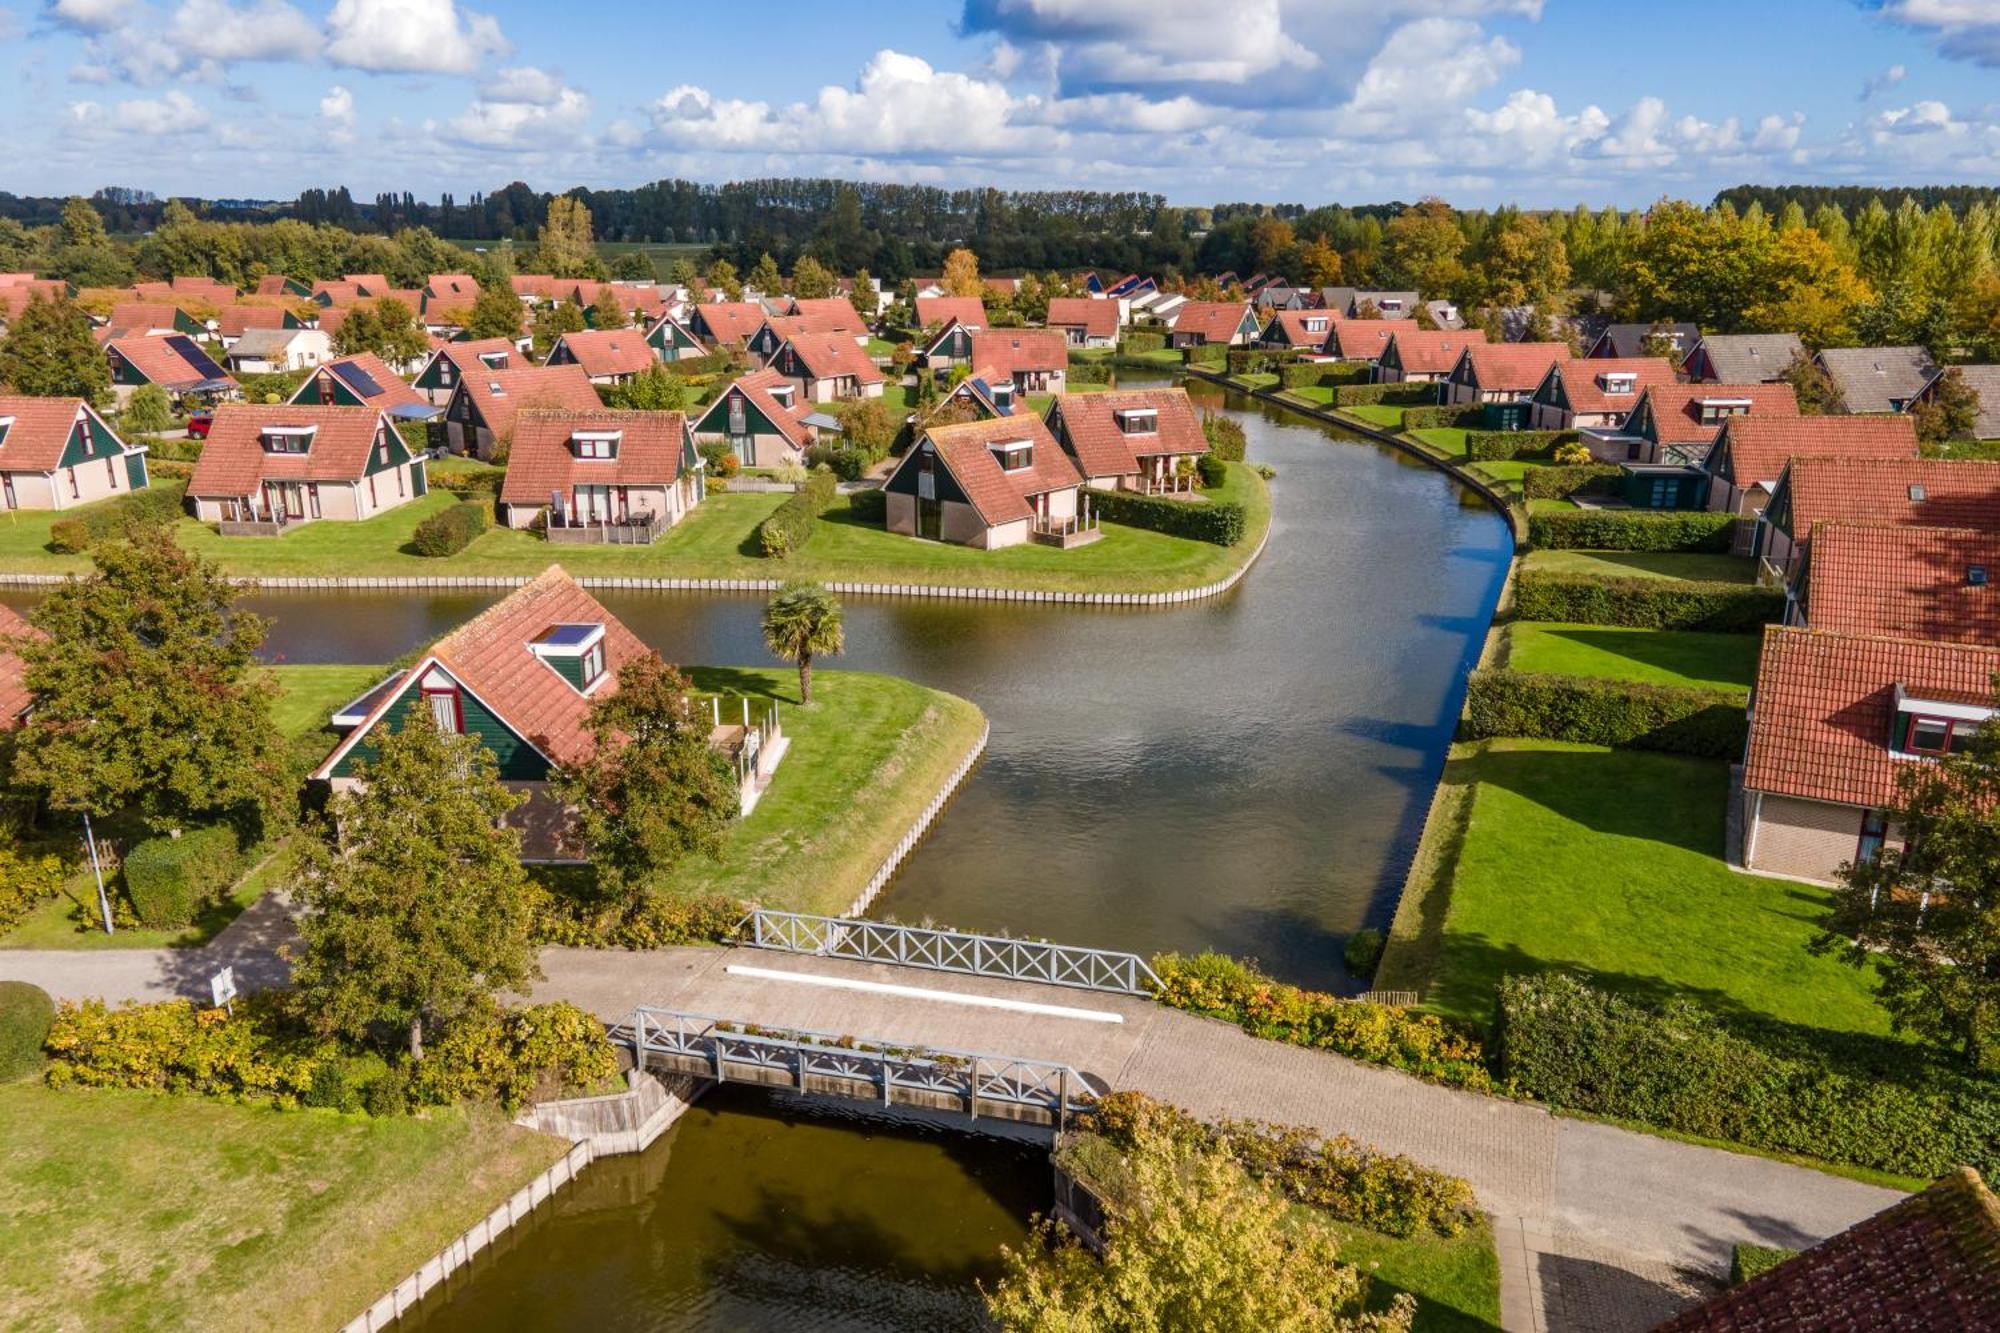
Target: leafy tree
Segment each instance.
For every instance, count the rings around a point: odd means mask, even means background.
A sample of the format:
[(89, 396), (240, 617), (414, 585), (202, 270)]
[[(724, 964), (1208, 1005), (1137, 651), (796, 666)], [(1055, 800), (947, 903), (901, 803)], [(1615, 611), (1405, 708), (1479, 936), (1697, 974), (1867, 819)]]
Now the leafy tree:
[(522, 328), (523, 306), (509, 283), (503, 280), (495, 282), (482, 282), (465, 327), (468, 338), (476, 340), (495, 338), (518, 339)]
[(734, 266), (724, 259), (717, 259), (710, 267), (706, 279), (708, 285), (721, 291), (725, 300), (731, 302), (737, 302), (743, 300), (743, 285)]
[(791, 283), (791, 294), (798, 299), (816, 299), (832, 297), (838, 291), (835, 276), (814, 257), (808, 255), (800, 258), (794, 268)]
[(1797, 332), (1805, 343), (1813, 347), (1838, 346), (1854, 339), (1857, 315), (1872, 302), (1873, 292), (1830, 242), (1813, 229), (1781, 229), (1762, 253), (1756, 285), (1749, 290), (1757, 297), (1744, 312), (1745, 325), (1756, 330)]
[(841, 427), (841, 438), (847, 447), (861, 451), (872, 463), (887, 456), (903, 424), (903, 415), (891, 408), (883, 397), (853, 399), (835, 405), (833, 412)]
[(1962, 293), (1955, 316), (1965, 342), (1977, 362), (1983, 364), (2000, 361), (2000, 271), (1985, 273)]
[(692, 260), (684, 255), (675, 258), (669, 269), (668, 279), (670, 283), (693, 291), (699, 287), (703, 280), (702, 275)]
[[(101, 214), (86, 198), (72, 195), (65, 201), (57, 231), (58, 246), (91, 248), (108, 246), (110, 242)], [(172, 225), (171, 213), (162, 215), (162, 223)]]
[(1848, 410), (1840, 389), (1829, 373), (1812, 357), (1804, 351), (1797, 352), (1777, 379), (1792, 386), (1802, 415), (1822, 415), (1845, 414)]
[(576, 813), (572, 837), (577, 850), (587, 852), (601, 885), (629, 907), (635, 906), (689, 857), (719, 858), (725, 834), (738, 809), (738, 785), (730, 761), (710, 746), (711, 715), (693, 695), (690, 680), (650, 652), (620, 668), (616, 689), (592, 702), (588, 725), (593, 744), (588, 756), (557, 771), (552, 787)]
[(76, 302), (60, 297), (48, 301), (37, 295), (29, 299), (0, 343), (0, 382), (16, 393), (35, 396), (80, 397), (95, 403), (110, 391), (110, 370), (104, 351), (94, 341), (90, 319)]
[(746, 285), (763, 296), (772, 296), (784, 291), (783, 277), (774, 258), (768, 252), (761, 255), (748, 276)]
[(649, 282), (658, 279), (654, 261), (642, 251), (631, 250), (619, 253), (612, 260), (609, 271), (612, 278), (623, 281)]
[(1250, 261), (1256, 269), (1269, 273), (1280, 269), (1291, 256), (1296, 246), (1295, 231), (1290, 223), (1276, 217), (1262, 217), (1253, 222), (1249, 230)]
[(590, 312), (588, 321), (591, 327), (597, 329), (619, 329), (631, 326), (630, 312), (625, 309), (611, 286), (607, 284), (598, 287)]
[(615, 409), (653, 411), (687, 411), (692, 401), (688, 383), (685, 377), (672, 373), (664, 364), (656, 362), (625, 382), (607, 387), (603, 392), (606, 405)]
[(409, 307), (397, 298), (384, 298), (352, 307), (331, 340), (336, 355), (372, 353), (393, 366), (415, 361), (429, 350), (428, 336)]
[(222, 816), (249, 823), (275, 811), (284, 780), (283, 762), (274, 745), (270, 713), (272, 688), (252, 672), (266, 622), (235, 609), (236, 592), (216, 566), (179, 548), (167, 526), (136, 527), (129, 539), (96, 547), (93, 573), (60, 586), (30, 617), (49, 637), (18, 647), (37, 706), (19, 730), (14, 780), (41, 792), (54, 808), (103, 815), (135, 805), (153, 828), (163, 831)]
[(1298, 259), (1299, 275), (1297, 281), (1303, 286), (1310, 289), (1339, 284), (1342, 274), (1342, 260), (1340, 254), (1324, 238), (1316, 236), (1306, 243), (1300, 251)]
[(1459, 294), (1466, 282), (1466, 269), (1461, 257), (1467, 244), (1449, 205), (1440, 199), (1427, 198), (1401, 212), (1383, 228), (1379, 280), (1411, 289), (1428, 298)]
[(120, 427), (129, 435), (156, 435), (172, 427), (174, 420), (172, 403), (165, 391), (157, 385), (148, 383), (139, 387), (133, 392), (120, 416)]
[(591, 214), (582, 200), (569, 196), (559, 196), (551, 200), (537, 239), (537, 265), (541, 271), (563, 278), (587, 278), (603, 276), (603, 268), (594, 249)]
[(1954, 1048), (1975, 1068), (2000, 1072), (2000, 728), (1989, 723), (1978, 728), (1964, 752), (1901, 767), (1898, 804), (1884, 814), (1903, 839), (1900, 846), (1884, 846), (1873, 859), (1842, 867), (1832, 909), (1812, 950), (1835, 955), (1858, 968), (1874, 967), (1877, 993), (1896, 1028)]
[(1960, 367), (1953, 366), (1946, 369), (1941, 377), (1926, 395), (1909, 408), (1920, 442), (1929, 449), (1935, 450), (1951, 440), (1972, 438), (1975, 433), (1981, 406), (1979, 393), (1966, 382)]
[(1122, 1161), (1100, 1259), (1082, 1247), (1058, 1223), (1043, 1222), (1029, 1246), (1004, 1248), (1004, 1278), (984, 1293), (989, 1314), (1009, 1333), (1180, 1333), (1399, 1333), (1410, 1328), (1417, 1303), (1402, 1293), (1384, 1313), (1363, 1313), (1369, 1280), (1354, 1267), (1339, 1262), (1339, 1236), (1322, 1215), (1292, 1208), (1278, 1194), (1255, 1183), (1227, 1152), (1209, 1149), (1150, 1128), (1138, 1135)]
[(1558, 313), (1569, 288), (1570, 266), (1563, 240), (1539, 219), (1525, 214), (1513, 214), (1506, 224), (1489, 232), (1482, 247), (1479, 269), (1487, 300), (1503, 306), (1533, 305), (1538, 312)]
[(551, 303), (536, 307), (532, 323), (534, 345), (537, 355), (544, 357), (563, 334), (583, 331), (586, 323), (583, 310), (571, 301), (558, 304)]
[(858, 312), (871, 322), (876, 316), (877, 289), (873, 286), (873, 277), (866, 268), (857, 268), (853, 275), (853, 303)]
[(295, 888), (302, 910), (292, 975), (297, 995), (318, 1031), (360, 1039), (386, 1028), (405, 1035), (412, 1058), (422, 1059), (425, 1024), (447, 1024), (491, 996), (518, 988), (538, 974), (529, 937), (531, 889), (519, 859), (519, 834), (501, 821), (520, 801), (499, 780), (495, 758), (474, 737), (439, 733), (427, 710), (413, 710), (397, 731), (379, 736), (373, 759), (355, 768), (360, 785), (336, 797), (331, 814), (336, 837), (302, 839)]
[(811, 670), (814, 657), (837, 655), (844, 649), (843, 611), (839, 602), (822, 584), (794, 579), (782, 585), (768, 603), (761, 622), (765, 643), (775, 657), (797, 662), (800, 677), (801, 701), (806, 707), (811, 705)]
[(985, 289), (981, 280), (978, 257), (969, 249), (961, 247), (952, 250), (945, 258), (941, 282), (947, 295), (960, 297), (983, 297)]

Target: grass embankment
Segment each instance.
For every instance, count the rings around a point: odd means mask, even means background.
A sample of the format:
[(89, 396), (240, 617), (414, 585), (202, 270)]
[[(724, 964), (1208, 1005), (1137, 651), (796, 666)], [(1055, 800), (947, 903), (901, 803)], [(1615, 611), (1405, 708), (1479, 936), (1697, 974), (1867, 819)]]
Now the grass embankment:
[[(12, 931), (0, 937), (0, 948), (117, 949), (194, 947), (207, 943), (268, 889), (282, 882), (290, 863), (282, 845), (258, 856), (222, 901), (208, 905), (188, 927), (173, 929), (128, 927), (108, 936), (101, 930), (95, 878), (86, 862), (65, 881), (61, 892), (30, 910)], [(329, 751), (337, 738), (327, 723), (331, 713), (383, 678), (387, 668), (377, 666), (303, 665), (267, 668), (280, 689), (272, 708), (273, 722), (293, 768), (301, 777)], [(99, 830), (100, 837), (114, 837), (128, 846), (145, 832), (131, 821), (115, 821)]]
[(205, 1099), (109, 1090), (54, 1090), (26, 1082), (0, 1088), (0, 1279), (9, 1327), (87, 1330), (337, 1328), (561, 1155), (566, 1143), (507, 1124), (496, 1113), (436, 1112), (424, 1117), (371, 1117), (326, 1111), (284, 1112)]
[(1760, 644), (1758, 635), (1645, 629), (1585, 624), (1516, 621), (1497, 627), (1506, 666), (1518, 671), (1631, 681), (1662, 685), (1739, 690), (1747, 693), (1754, 679)]
[[(1106, 523), (1096, 543), (1068, 551), (1033, 543), (995, 551), (917, 540), (855, 518), (844, 496), (820, 520), (809, 546), (785, 561), (761, 556), (756, 528), (787, 496), (781, 493), (712, 495), (651, 546), (552, 545), (536, 533), (493, 527), (455, 556), (426, 559), (409, 547), (417, 523), (458, 501), (442, 489), (366, 522), (314, 521), (278, 537), (221, 537), (209, 526), (184, 518), (176, 528), (180, 543), (239, 576), (532, 575), (558, 561), (575, 574), (729, 579), (810, 577), (816, 579), (1087, 592), (1156, 592), (1206, 586), (1239, 569), (1255, 550), (1270, 524), (1268, 486), (1248, 465), (1231, 464), (1227, 482), (1209, 498), (1243, 502), (1248, 520), (1244, 541), (1229, 547)], [(22, 512), (0, 528), (0, 569), (19, 572), (77, 572), (88, 568), (88, 558), (48, 551), (48, 528), (58, 513)]]
[(1399, 1292), (1408, 1292), (1419, 1300), (1412, 1333), (1495, 1333), (1500, 1327), (1500, 1270), (1490, 1227), (1484, 1217), (1477, 1217), (1460, 1236), (1446, 1238), (1427, 1234), (1403, 1240), (1334, 1220), (1328, 1223), (1340, 1237), (1340, 1259), (1365, 1271), (1371, 1276), (1371, 1307), (1382, 1308)]
[(1742, 583), (1754, 583), (1756, 566), (1753, 560), (1726, 554), (1571, 550), (1534, 550), (1522, 556), (1522, 569), (1548, 574), (1583, 575), (1606, 578), (1645, 578)]

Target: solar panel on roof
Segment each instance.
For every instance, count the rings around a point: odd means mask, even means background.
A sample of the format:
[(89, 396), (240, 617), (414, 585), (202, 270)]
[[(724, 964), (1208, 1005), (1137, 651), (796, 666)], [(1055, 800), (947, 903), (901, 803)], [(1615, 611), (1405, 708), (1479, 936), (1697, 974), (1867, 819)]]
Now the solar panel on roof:
[(549, 628), (538, 638), (538, 642), (552, 646), (576, 647), (582, 644), (598, 631), (599, 626), (592, 624), (557, 624)]
[(367, 370), (352, 362), (340, 361), (329, 364), (329, 369), (364, 398), (371, 398), (380, 395), (385, 391)]
[(206, 379), (227, 379), (227, 372), (203, 351), (186, 335), (175, 334), (166, 336), (167, 344), (189, 364), (192, 369)]

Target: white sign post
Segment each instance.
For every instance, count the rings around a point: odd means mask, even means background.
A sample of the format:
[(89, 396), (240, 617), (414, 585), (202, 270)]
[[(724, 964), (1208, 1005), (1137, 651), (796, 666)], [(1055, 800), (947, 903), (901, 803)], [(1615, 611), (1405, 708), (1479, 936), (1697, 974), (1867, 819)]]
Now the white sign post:
[(238, 993), (232, 966), (223, 968), (211, 977), (211, 991), (215, 1007), (223, 1007), (233, 1016), (233, 1009), (231, 1003)]

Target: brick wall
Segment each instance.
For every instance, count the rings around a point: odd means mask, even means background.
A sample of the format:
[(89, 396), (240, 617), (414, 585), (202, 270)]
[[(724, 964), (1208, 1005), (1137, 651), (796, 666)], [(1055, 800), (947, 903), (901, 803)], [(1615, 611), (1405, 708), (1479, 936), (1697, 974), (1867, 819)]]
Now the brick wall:
[(1860, 807), (1833, 804), (1765, 794), (1760, 803), (1753, 794), (1748, 799), (1751, 820), (1746, 842), (1746, 867), (1763, 872), (1823, 882), (1832, 880), (1840, 865), (1855, 858), (1864, 810)]

